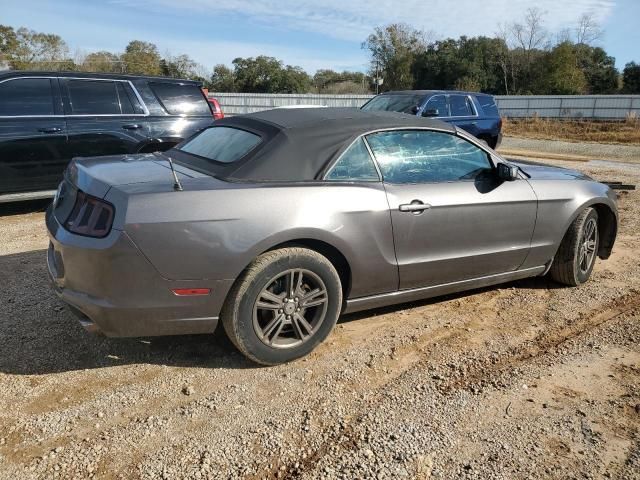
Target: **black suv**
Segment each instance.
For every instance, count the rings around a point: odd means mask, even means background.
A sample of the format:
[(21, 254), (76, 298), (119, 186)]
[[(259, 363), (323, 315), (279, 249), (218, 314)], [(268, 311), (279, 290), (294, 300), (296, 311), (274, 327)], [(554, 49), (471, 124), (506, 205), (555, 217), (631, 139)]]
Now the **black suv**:
[[(74, 157), (150, 152), (166, 150), (198, 131), (214, 123), (213, 113), (198, 82), (168, 78), (69, 72), (0, 72), (0, 201), (52, 195), (68, 162)], [(24, 195), (23, 192), (40, 192), (34, 195)]]
[(494, 97), (490, 95), (474, 92), (415, 90), (413, 91), (391, 91), (376, 96), (360, 108), (364, 110), (375, 111), (393, 111), (425, 117), (435, 118), (455, 125), (477, 137), (493, 149), (499, 146), (502, 138), (502, 121)]

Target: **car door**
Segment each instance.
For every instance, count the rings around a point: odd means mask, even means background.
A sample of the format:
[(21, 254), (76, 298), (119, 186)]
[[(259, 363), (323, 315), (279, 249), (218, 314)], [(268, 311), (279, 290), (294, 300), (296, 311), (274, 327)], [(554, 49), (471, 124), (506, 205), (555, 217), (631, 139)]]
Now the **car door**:
[(0, 194), (36, 191), (54, 189), (60, 181), (64, 165), (64, 153), (67, 141), (65, 124), (61, 106), (57, 80), (45, 77), (16, 77), (0, 81)]
[(448, 95), (450, 113), (449, 122), (476, 136), (480, 133), (478, 122), (479, 118), (474, 104), (471, 98), (467, 95), (455, 94)]
[(397, 130), (374, 133), (367, 136), (367, 141), (381, 170), (390, 208), (401, 289), (438, 285), (516, 270), (524, 261), (529, 251), (536, 217), (537, 201), (533, 190), (525, 180), (506, 182), (498, 180), (494, 163), (489, 153), (468, 140), (448, 132), (425, 130)]
[(135, 94), (129, 81), (83, 78), (60, 78), (61, 83), (68, 131), (68, 158), (135, 153), (148, 140), (148, 128), (145, 122), (146, 110)]

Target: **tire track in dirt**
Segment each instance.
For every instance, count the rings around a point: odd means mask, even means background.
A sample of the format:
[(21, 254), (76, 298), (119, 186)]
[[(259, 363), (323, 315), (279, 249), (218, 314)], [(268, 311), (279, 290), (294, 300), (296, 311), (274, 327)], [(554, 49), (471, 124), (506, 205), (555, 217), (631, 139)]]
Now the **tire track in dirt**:
[[(554, 349), (571, 340), (587, 334), (604, 325), (617, 319), (622, 315), (640, 310), (640, 297), (637, 291), (630, 292), (611, 301), (603, 308), (599, 308), (581, 315), (578, 321), (539, 335), (529, 346), (525, 345), (511, 352), (510, 355), (497, 364), (487, 364), (466, 375), (464, 379), (458, 379), (438, 385), (437, 390), (446, 397), (461, 389), (469, 389), (479, 382), (484, 381), (505, 371), (533, 361), (547, 354), (552, 354)], [(357, 416), (337, 432), (328, 436), (327, 440), (309, 456), (282, 464), (276, 457), (272, 460), (273, 468), (258, 475), (247, 477), (252, 480), (263, 478), (292, 480), (299, 478), (306, 472), (311, 471), (332, 450), (354, 450), (358, 448), (358, 442), (355, 436), (357, 427), (366, 421), (367, 412), (377, 407), (384, 399), (383, 393), (390, 384), (412, 374), (416, 370), (425, 370), (434, 360), (421, 358), (410, 363), (407, 368), (395, 375), (390, 376), (386, 381), (377, 384), (374, 397), (363, 406)], [(463, 332), (453, 332), (449, 335), (438, 336), (434, 341), (438, 341), (463, 336)], [(417, 348), (425, 355), (424, 350), (414, 346), (402, 353), (398, 352), (397, 357), (408, 355)], [(389, 364), (400, 361), (396, 359), (390, 359)]]

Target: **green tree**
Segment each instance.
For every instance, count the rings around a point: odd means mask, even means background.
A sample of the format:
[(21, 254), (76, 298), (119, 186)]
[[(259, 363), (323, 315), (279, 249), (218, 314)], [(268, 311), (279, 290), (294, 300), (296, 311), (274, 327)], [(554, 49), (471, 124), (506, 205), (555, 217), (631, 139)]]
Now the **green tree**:
[(311, 87), (311, 79), (301, 67), (286, 66), (280, 61), (272, 57), (259, 56), (254, 58), (237, 58), (233, 60), (234, 72), (234, 84), (237, 92), (270, 93), (301, 93), (308, 92)]
[(121, 58), (125, 67), (126, 73), (132, 74), (159, 75), (162, 73), (160, 64), (161, 58), (157, 48), (155, 44), (137, 40), (129, 42)]
[(160, 64), (162, 75), (175, 78), (180, 78), (193, 79), (199, 76), (198, 70), (201, 68), (199, 64), (185, 54), (184, 54), (173, 57), (169, 56), (160, 60)]
[(363, 72), (355, 72), (345, 71), (339, 72), (329, 69), (320, 69), (314, 74), (313, 83), (319, 93), (329, 93), (333, 94), (348, 93), (369, 93), (368, 80)]
[(211, 91), (216, 92), (227, 93), (236, 92), (235, 79), (233, 70), (223, 64), (219, 64), (214, 67), (213, 72), (209, 81), (208, 86)]
[(11, 34), (10, 30), (5, 30), (8, 48), (7, 58), (11, 67), (18, 70), (28, 69), (39, 70), (50, 70), (73, 69), (73, 63), (69, 58), (69, 53), (67, 45), (61, 37), (57, 35), (38, 32), (22, 27), (15, 31), (15, 37)]
[(311, 78), (301, 67), (286, 65), (281, 74), (280, 84), (279, 87), (279, 91), (283, 93), (308, 93), (311, 89)]
[(633, 94), (640, 94), (640, 65), (634, 62), (626, 63), (623, 73), (623, 92)]
[(371, 35), (362, 43), (362, 48), (370, 51), (372, 59), (370, 68), (372, 76), (381, 75), (384, 80), (383, 89), (387, 90), (412, 88), (414, 81), (412, 69), (416, 56), (426, 48), (423, 32), (405, 24), (397, 23), (381, 27), (377, 27)]
[(544, 57), (541, 70), (543, 74), (541, 77), (538, 93), (568, 95), (573, 95), (584, 94), (587, 90), (588, 84), (584, 73), (578, 64), (578, 58), (574, 45), (570, 42), (566, 41), (556, 46)]
[(121, 73), (125, 67), (119, 56), (107, 51), (100, 51), (98, 52), (94, 52), (87, 55), (82, 62), (81, 68), (85, 71), (105, 73)]
[(12, 57), (18, 45), (16, 33), (12, 27), (3, 25), (0, 24), (0, 64), (6, 62), (8, 63)]
[(583, 43), (575, 44), (576, 53), (579, 67), (584, 73), (588, 86), (588, 93), (593, 94), (606, 94), (615, 93), (619, 88), (619, 73), (615, 66), (615, 59), (607, 54), (601, 47), (592, 47)]

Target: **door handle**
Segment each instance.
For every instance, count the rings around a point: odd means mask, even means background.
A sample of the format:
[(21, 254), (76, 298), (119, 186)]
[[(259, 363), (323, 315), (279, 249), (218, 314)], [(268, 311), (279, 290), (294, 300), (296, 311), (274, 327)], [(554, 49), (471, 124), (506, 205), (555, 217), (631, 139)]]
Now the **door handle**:
[(426, 204), (419, 200), (414, 200), (408, 204), (403, 204), (399, 205), (399, 211), (404, 212), (411, 212), (415, 214), (421, 213), (425, 210), (430, 209), (432, 205)]
[(52, 127), (48, 128), (42, 128), (38, 129), (39, 132), (46, 133), (54, 133), (61, 132), (62, 130), (62, 128), (56, 127)]
[(122, 126), (123, 129), (130, 130), (136, 130), (142, 128), (142, 126), (138, 124), (126, 124)]

